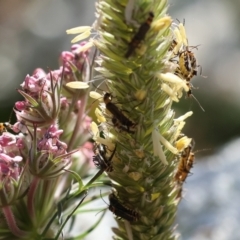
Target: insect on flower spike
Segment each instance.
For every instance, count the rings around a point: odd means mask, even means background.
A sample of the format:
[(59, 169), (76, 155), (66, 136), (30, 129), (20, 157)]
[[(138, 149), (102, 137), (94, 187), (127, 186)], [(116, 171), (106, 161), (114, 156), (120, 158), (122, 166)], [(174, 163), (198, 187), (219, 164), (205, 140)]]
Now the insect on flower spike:
[[(133, 134), (136, 131), (134, 131), (130, 128), (133, 128), (137, 125), (134, 123), (125, 116), (122, 112), (116, 105), (117, 104), (112, 103), (112, 95), (109, 93), (105, 93), (103, 97), (103, 100), (105, 104), (106, 109), (113, 115), (112, 120), (113, 125), (119, 129), (120, 130)], [(90, 91), (90, 96), (95, 99), (102, 99), (102, 95), (99, 94), (99, 93), (92, 91), (91, 93)]]
[[(15, 109), (13, 109), (10, 114), (9, 119), (9, 121), (7, 122), (3, 122), (5, 123), (1, 122), (0, 125), (0, 134), (1, 136), (3, 132), (7, 132), (7, 129), (9, 129), (17, 133), (22, 131), (21, 130), (19, 127), (16, 127), (16, 124), (12, 125), (10, 123), (12, 116), (13, 112), (15, 112)], [(17, 125), (24, 125), (20, 122), (18, 122), (19, 124)], [(23, 127), (24, 126), (20, 127), (23, 128)], [(26, 131), (26, 126), (25, 129)]]
[(137, 221), (140, 217), (139, 213), (132, 209), (125, 207), (120, 201), (117, 196), (113, 193), (112, 192), (109, 196), (109, 200), (110, 204), (109, 206), (109, 210), (113, 212), (117, 217), (122, 218), (130, 222)]
[(120, 127), (121, 130), (125, 130), (122, 128), (126, 128), (126, 129), (129, 133), (133, 132), (129, 129), (132, 127), (136, 126), (136, 124), (134, 123), (125, 116), (122, 112), (116, 105), (117, 104), (112, 103), (112, 97), (110, 93), (105, 93), (103, 98), (106, 108), (113, 116), (113, 123), (119, 126), (119, 122), (121, 126)]
[(138, 46), (142, 40), (144, 40), (146, 34), (150, 28), (150, 26), (153, 20), (154, 16), (153, 12), (149, 12), (149, 15), (147, 19), (140, 27), (138, 31), (134, 36), (129, 44), (128, 50), (126, 54), (125, 55), (126, 59), (127, 57), (128, 59), (133, 52)]
[(93, 155), (93, 161), (95, 165), (95, 166), (106, 172), (113, 172), (112, 159), (115, 153), (116, 149), (116, 145), (109, 158), (106, 157), (107, 150), (105, 145), (99, 144), (98, 143), (94, 151), (95, 155), (94, 157)]
[(195, 158), (193, 151), (192, 153), (193, 145), (193, 141), (191, 141), (187, 147), (181, 152), (180, 161), (179, 159), (178, 169), (175, 175), (175, 180), (180, 183), (185, 181), (187, 177), (190, 172), (191, 168), (193, 167), (193, 163)]
[(8, 127), (7, 123), (0, 123), (0, 136), (3, 132), (7, 132), (7, 127)]

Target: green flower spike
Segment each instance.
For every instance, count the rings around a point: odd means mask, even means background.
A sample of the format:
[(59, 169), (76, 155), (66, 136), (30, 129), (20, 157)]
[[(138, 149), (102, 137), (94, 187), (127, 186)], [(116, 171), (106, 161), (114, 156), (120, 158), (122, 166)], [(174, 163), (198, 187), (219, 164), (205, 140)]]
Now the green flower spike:
[[(176, 38), (171, 28), (172, 24), (171, 18), (166, 15), (167, 1), (134, 1), (108, 1), (99, 1), (97, 8), (99, 18), (95, 27), (98, 31), (99, 37), (94, 43), (101, 53), (97, 69), (102, 75), (112, 96), (111, 101), (130, 122), (123, 121), (109, 109), (105, 100), (105, 105), (107, 109), (103, 109), (103, 113), (107, 121), (104, 134), (117, 146), (115, 156), (113, 160), (113, 171), (107, 174), (113, 180), (114, 194), (118, 200), (116, 207), (110, 200), (110, 208), (115, 207), (113, 212), (117, 215), (118, 228), (113, 229), (117, 239), (152, 240), (176, 239), (173, 226), (182, 185), (176, 181), (174, 177), (178, 166), (177, 158), (181, 151), (188, 146), (189, 141), (179, 142), (180, 134), (185, 118), (192, 114), (191, 112), (178, 119), (174, 119), (175, 114), (171, 107), (173, 101), (178, 102), (183, 90), (187, 92), (189, 88), (185, 80), (174, 74), (177, 64), (171, 61), (175, 54), (171, 50), (172, 41)], [(178, 49), (184, 44), (178, 37)], [(138, 217), (131, 216), (131, 213), (137, 215)]]
[[(117, 217), (118, 228), (112, 228), (116, 239), (143, 240), (167, 240), (179, 238), (175, 232), (174, 222), (178, 204), (181, 198), (182, 186), (190, 170), (194, 157), (192, 152), (191, 139), (180, 133), (185, 124), (185, 119), (192, 115), (191, 111), (178, 118), (175, 117), (175, 112), (171, 109), (173, 101), (178, 102), (185, 91), (191, 97), (191, 89), (190, 78), (184, 79), (188, 69), (183, 63), (180, 67), (178, 59), (181, 52), (188, 51), (188, 42), (183, 24), (173, 25), (172, 20), (166, 13), (167, 9), (167, 0), (152, 1), (142, 0), (117, 1), (113, 0), (102, 0), (97, 3), (97, 19), (94, 25), (98, 38), (91, 40), (101, 53), (96, 62), (99, 66), (95, 69), (100, 73), (109, 90), (104, 95), (100, 108), (102, 113), (97, 108), (96, 113), (98, 120), (101, 124), (100, 135), (93, 123), (96, 144), (104, 144), (111, 152), (116, 146), (116, 151), (112, 159), (113, 171), (107, 173), (112, 182), (113, 190), (109, 197), (109, 208)], [(190, 69), (191, 77), (196, 73)], [(190, 155), (193, 156), (190, 163)]]

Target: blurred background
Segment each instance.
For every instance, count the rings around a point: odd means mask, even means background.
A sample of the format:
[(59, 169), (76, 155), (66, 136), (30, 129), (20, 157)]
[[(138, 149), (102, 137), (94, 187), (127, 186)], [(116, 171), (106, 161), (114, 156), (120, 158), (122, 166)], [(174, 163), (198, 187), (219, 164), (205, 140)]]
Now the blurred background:
[[(193, 93), (205, 110), (204, 113), (194, 99), (183, 99), (175, 107), (178, 116), (190, 110), (195, 112), (187, 121), (184, 133), (195, 140), (196, 160), (192, 176), (187, 179), (185, 196), (180, 205), (178, 218), (179, 230), (182, 234), (182, 239), (187, 240), (193, 239), (198, 240), (206, 239), (213, 240), (234, 240), (240, 239), (237, 223), (240, 223), (240, 205), (237, 204), (240, 197), (240, 179), (239, 175), (240, 145), (240, 79), (240, 33), (239, 29), (240, 17), (240, 1), (209, 0), (170, 0), (169, 13), (173, 19), (181, 21), (185, 20), (185, 26), (190, 46), (201, 45), (195, 52), (198, 62), (202, 68), (202, 74), (208, 78), (199, 76), (194, 78), (192, 82), (194, 86)], [(58, 65), (58, 57), (61, 51), (70, 49), (72, 36), (65, 33), (66, 29), (82, 25), (91, 25), (94, 20), (94, 0), (47, 0), (43, 1), (17, 0), (2, 1), (0, 3), (0, 100), (0, 122), (8, 121), (14, 102), (21, 99), (16, 90), (27, 74), (31, 74), (36, 67), (56, 69)], [(105, 219), (101, 226), (108, 226), (103, 229), (97, 228), (87, 239), (96, 239), (100, 230), (102, 239), (111, 239), (111, 233), (108, 229), (113, 224), (112, 215), (108, 213), (109, 218)]]

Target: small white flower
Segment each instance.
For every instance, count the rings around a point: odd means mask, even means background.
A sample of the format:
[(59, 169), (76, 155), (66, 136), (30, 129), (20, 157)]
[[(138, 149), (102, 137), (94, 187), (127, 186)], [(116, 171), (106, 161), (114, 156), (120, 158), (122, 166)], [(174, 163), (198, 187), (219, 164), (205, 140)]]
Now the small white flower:
[(181, 43), (182, 45), (182, 38), (181, 34), (179, 30), (180, 29), (176, 27), (173, 31), (174, 35), (176, 39), (177, 44), (178, 43)]
[(168, 72), (169, 73), (158, 73), (157, 76), (158, 77), (162, 80), (167, 82), (172, 83), (176, 85), (176, 90), (177, 92), (180, 88), (184, 88), (185, 91), (189, 91), (189, 87), (187, 86), (185, 81), (176, 75), (172, 73)]
[(151, 27), (152, 27), (153, 30), (159, 32), (159, 31), (163, 31), (171, 25), (172, 21), (171, 17), (170, 16), (166, 16), (164, 17), (163, 17), (153, 22)]
[(96, 140), (99, 136), (99, 130), (97, 124), (93, 121), (92, 120), (90, 127), (93, 135), (93, 139)]
[(183, 44), (183, 40), (182, 39), (181, 34), (178, 28), (175, 28), (173, 32), (174, 33), (177, 44), (174, 48), (173, 52), (175, 53), (173, 54), (178, 54)]
[(186, 32), (186, 31), (184, 26), (181, 22), (178, 27), (179, 27), (180, 35), (181, 33), (182, 43), (186, 46), (188, 46), (188, 41), (186, 35), (187, 37)]
[(174, 126), (176, 127), (174, 137), (174, 139), (177, 139), (179, 135), (180, 135), (182, 130), (185, 125), (185, 122), (180, 122), (176, 125), (178, 126)]
[(93, 39), (90, 39), (87, 43), (82, 46), (81, 46), (74, 51), (75, 54), (80, 54), (78, 53), (85, 52), (86, 51), (94, 45), (93, 43)]
[(162, 147), (159, 140), (158, 133), (156, 129), (153, 129), (152, 134), (153, 148), (153, 152), (154, 156), (158, 156), (164, 165), (168, 165), (168, 163), (166, 159), (166, 157), (162, 149)]
[(157, 132), (159, 140), (165, 147), (173, 153), (176, 154), (178, 153), (178, 150), (174, 147), (173, 147), (171, 143), (164, 138), (159, 132)]
[(89, 95), (91, 98), (96, 99), (100, 101), (103, 101), (103, 96), (97, 92), (95, 91), (90, 91)]
[(106, 119), (103, 115), (99, 108), (96, 108), (95, 110), (95, 114), (97, 118), (98, 121), (102, 123), (107, 121), (106, 120)]
[(68, 87), (74, 89), (84, 89), (89, 88), (89, 86), (86, 82), (74, 81), (72, 82), (70, 82), (65, 85)]
[(190, 111), (185, 114), (176, 119), (174, 119), (174, 123), (176, 124), (180, 122), (183, 122), (186, 118), (190, 117), (193, 113), (194, 112)]
[(176, 147), (179, 151), (180, 152), (188, 146), (189, 146), (190, 142), (191, 144), (192, 138), (187, 138), (189, 137), (185, 136), (181, 138), (176, 142)]
[(162, 83), (161, 88), (163, 91), (167, 93), (172, 100), (172, 101), (179, 102), (179, 99), (177, 98), (176, 91), (167, 85), (168, 84)]
[(66, 33), (69, 34), (75, 34), (82, 33), (88, 31), (92, 29), (92, 27), (88, 26), (80, 26), (82, 27), (77, 27), (70, 29), (66, 30)]
[(69, 34), (76, 34), (81, 33), (75, 37), (75, 38), (70, 42), (75, 43), (84, 39), (90, 36), (92, 28), (93, 27), (87, 26), (80, 26), (82, 27), (78, 27), (70, 29), (66, 31), (68, 35)]

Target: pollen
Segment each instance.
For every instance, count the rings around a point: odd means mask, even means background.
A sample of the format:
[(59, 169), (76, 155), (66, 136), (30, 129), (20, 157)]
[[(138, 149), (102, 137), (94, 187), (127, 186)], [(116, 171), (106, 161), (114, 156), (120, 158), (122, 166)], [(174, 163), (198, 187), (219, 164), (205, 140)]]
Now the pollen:
[(186, 35), (187, 37), (186, 32), (186, 31), (184, 26), (181, 22), (178, 27), (179, 27), (180, 35), (181, 33), (182, 43), (186, 46), (188, 46), (188, 41)]
[(97, 92), (95, 91), (90, 91), (89, 95), (91, 98), (96, 99), (100, 101), (103, 101), (103, 96)]
[(176, 142), (176, 147), (179, 151), (180, 152), (188, 146), (189, 146), (192, 140), (193, 139), (186, 137), (188, 136), (185, 136), (181, 138), (177, 141)]
[(95, 141), (98, 136), (99, 138), (99, 130), (97, 125), (93, 120), (90, 125), (91, 130), (93, 135), (93, 138)]
[(159, 198), (160, 194), (161, 193), (155, 193), (151, 194), (151, 201), (153, 201), (158, 198)]
[(91, 48), (94, 44), (93, 45), (93, 41), (91, 38), (85, 45), (81, 46), (77, 49), (76, 49), (75, 53), (78, 54), (82, 52), (84, 52)]
[(170, 151), (174, 154), (177, 154), (178, 152), (178, 150), (174, 147), (173, 146), (170, 142), (165, 139), (160, 133), (158, 133), (158, 137), (161, 143)]
[(89, 86), (86, 82), (74, 81), (72, 82), (70, 82), (65, 85), (68, 87), (74, 89), (85, 89), (89, 88)]
[(164, 153), (161, 145), (159, 139), (158, 135), (159, 135), (156, 129), (153, 129), (152, 134), (153, 148), (153, 152), (154, 156), (158, 156), (160, 160), (161, 160), (164, 165), (168, 165), (168, 163), (166, 159), (166, 157)]
[(103, 115), (99, 108), (96, 108), (95, 110), (95, 114), (97, 118), (98, 121), (102, 123), (107, 121), (106, 120), (106, 119)]
[(179, 102), (179, 100), (176, 95), (176, 93), (171, 87), (164, 83), (161, 85), (161, 89), (169, 95), (169, 97), (173, 100), (171, 101)]
[(147, 93), (148, 92), (142, 89), (138, 90), (137, 90), (134, 95), (137, 100), (141, 101), (145, 99)]
[(145, 155), (143, 150), (141, 149), (138, 149), (134, 150), (134, 151), (138, 158), (142, 159), (142, 157), (143, 159)]
[(93, 28), (89, 26), (80, 26), (82, 27), (77, 27), (70, 29), (66, 30), (66, 33), (69, 34), (76, 34), (83, 33), (87, 31), (89, 31)]
[(183, 122), (186, 118), (190, 117), (193, 113), (194, 112), (190, 111), (180, 117), (176, 119), (174, 119), (175, 124), (176, 123)]
[(167, 16), (166, 17), (160, 18), (160, 19), (153, 22), (152, 25), (152, 29), (155, 31), (159, 31), (169, 27), (171, 25), (172, 21), (171, 17)]
[(142, 178), (142, 173), (136, 172), (132, 172), (128, 174), (129, 177), (135, 181), (137, 181)]

